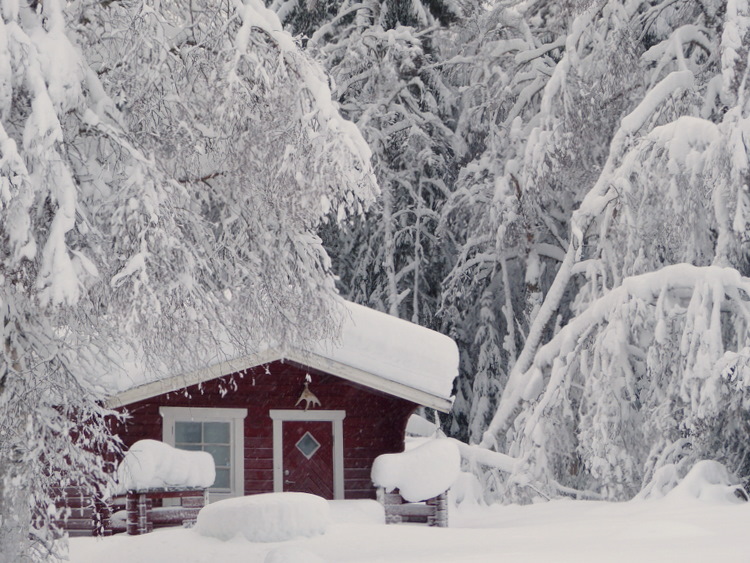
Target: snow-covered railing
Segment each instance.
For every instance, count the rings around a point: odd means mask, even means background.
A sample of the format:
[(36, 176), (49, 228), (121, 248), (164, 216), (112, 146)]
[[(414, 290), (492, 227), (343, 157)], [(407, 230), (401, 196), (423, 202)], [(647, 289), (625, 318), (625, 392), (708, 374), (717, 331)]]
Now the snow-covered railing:
[(215, 480), (215, 464), (212, 456), (208, 452), (180, 450), (157, 440), (142, 440), (135, 443), (125, 455), (117, 470), (117, 486), (114, 493), (120, 494), (133, 490), (142, 490), (166, 488), (209, 488)]
[[(194, 524), (201, 508), (207, 504), (207, 490), (215, 481), (215, 464), (212, 456), (208, 452), (179, 450), (165, 443), (153, 440), (142, 440), (135, 443), (126, 454), (117, 470), (117, 484), (114, 494), (126, 497), (127, 529), (128, 534), (135, 535), (150, 532), (154, 527)], [(179, 499), (180, 506), (163, 506), (164, 499)]]

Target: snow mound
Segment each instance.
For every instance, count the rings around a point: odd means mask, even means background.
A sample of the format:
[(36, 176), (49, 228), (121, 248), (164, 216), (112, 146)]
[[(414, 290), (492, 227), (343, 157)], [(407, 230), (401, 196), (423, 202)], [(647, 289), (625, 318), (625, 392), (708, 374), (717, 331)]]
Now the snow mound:
[(240, 534), (250, 541), (257, 542), (273, 542), (284, 541), (303, 536), (313, 536), (325, 533), (330, 517), (329, 503), (324, 499), (315, 495), (304, 493), (285, 492), (283, 493), (268, 493), (227, 499), (205, 506), (199, 513), (194, 531), (204, 536), (214, 537), (226, 541)]
[(747, 496), (742, 488), (731, 475), (724, 465), (718, 462), (710, 460), (703, 460), (696, 463), (680, 483), (667, 493), (666, 498), (675, 499), (682, 499), (687, 498), (710, 502), (729, 503), (738, 503), (747, 501)]
[(397, 488), (404, 499), (410, 502), (417, 502), (432, 498), (448, 490), (458, 477), (460, 472), (461, 460), (459, 449), (453, 441), (445, 439), (428, 440), (416, 448), (397, 454), (384, 454), (376, 458), (372, 466), (371, 477), (375, 486), (382, 487), (389, 492)]
[(308, 551), (297, 548), (286, 546), (282, 546), (267, 553), (263, 563), (326, 563), (320, 557)]
[(215, 480), (215, 466), (213, 458), (209, 453), (201, 451), (189, 451), (177, 449), (165, 443), (154, 440), (142, 440), (135, 443), (125, 455), (116, 472), (117, 485), (114, 494), (122, 494), (129, 490), (138, 490), (154, 488), (209, 488)]

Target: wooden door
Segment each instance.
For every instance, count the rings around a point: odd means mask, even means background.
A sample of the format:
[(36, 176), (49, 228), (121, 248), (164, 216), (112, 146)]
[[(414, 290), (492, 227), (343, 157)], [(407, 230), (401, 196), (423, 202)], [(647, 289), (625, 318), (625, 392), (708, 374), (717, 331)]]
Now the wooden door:
[(334, 481), (333, 424), (329, 421), (283, 421), (283, 491), (311, 493), (329, 499), (334, 499)]

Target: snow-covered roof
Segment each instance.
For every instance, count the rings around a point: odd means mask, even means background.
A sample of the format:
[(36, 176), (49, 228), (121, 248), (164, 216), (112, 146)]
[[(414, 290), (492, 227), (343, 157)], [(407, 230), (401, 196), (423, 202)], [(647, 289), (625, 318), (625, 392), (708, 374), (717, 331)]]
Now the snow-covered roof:
[(338, 376), (353, 382), (445, 412), (450, 411), (452, 384), (458, 373), (458, 348), (451, 338), (413, 323), (349, 302), (345, 302), (346, 313), (340, 336), (335, 340), (325, 340), (303, 347), (269, 347), (252, 354), (221, 361), (199, 370), (137, 385), (124, 386), (107, 401), (110, 407), (122, 406), (252, 367), (280, 360), (290, 361)]

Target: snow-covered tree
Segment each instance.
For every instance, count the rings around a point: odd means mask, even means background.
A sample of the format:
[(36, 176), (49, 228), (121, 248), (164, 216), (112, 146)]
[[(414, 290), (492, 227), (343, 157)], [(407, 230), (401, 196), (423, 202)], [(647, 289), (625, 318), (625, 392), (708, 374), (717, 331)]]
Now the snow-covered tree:
[[(720, 388), (733, 389), (734, 403), (742, 400), (733, 378), (744, 369), (747, 299), (746, 281), (737, 270), (747, 275), (747, 166), (744, 82), (747, 74), (747, 7), (742, 3), (623, 3), (613, 1), (591, 7), (574, 21), (565, 42), (565, 51), (544, 89), (536, 124), (525, 141), (521, 190), (547, 190), (558, 181), (578, 204), (569, 218), (570, 237), (554, 277), (530, 323), (497, 410), (482, 443), (489, 447), (508, 448), (523, 461), (510, 483), (516, 498), (583, 491), (612, 498), (625, 498), (635, 493), (659, 466), (701, 455), (727, 461), (739, 470), (744, 451), (738, 443), (720, 445), (717, 435), (736, 435), (736, 423), (708, 411), (703, 401), (730, 399)], [(620, 92), (600, 134), (574, 137), (605, 157), (581, 185), (567, 176), (580, 151), (566, 131), (569, 123), (588, 119), (577, 112), (581, 79), (622, 67), (622, 52), (639, 66), (628, 74), (624, 69), (603, 93)], [(679, 264), (732, 267), (720, 275), (711, 269), (688, 270)], [(652, 298), (637, 292), (635, 287), (651, 287)], [(734, 366), (717, 372), (716, 364)]]
[(313, 29), (299, 24), (299, 16), (312, 5), (300, 2), (276, 2), (272, 5), (285, 17), (291, 30), (310, 34), (307, 50), (323, 62), (334, 83), (333, 91), (343, 113), (358, 125), (373, 152), (374, 168), (382, 193), (375, 206), (365, 215), (325, 231), (325, 238), (340, 279), (340, 290), (348, 298), (424, 325), (435, 326), (443, 273), (450, 260), (444, 247), (436, 234), (441, 206), (450, 191), (454, 172), (453, 137), (449, 122), (452, 118), (452, 92), (446, 88), (436, 67), (438, 38), (442, 32), (441, 25), (455, 18), (457, 8), (449, 3), (371, 1), (363, 3), (343, 2)]
[[(526, 180), (524, 164), (527, 142), (545, 109), (541, 107), (542, 93), (563, 53), (565, 20), (572, 12), (552, 2), (531, 2), (524, 8), (501, 2), (490, 12), (481, 12), (460, 27), (452, 54), (442, 62), (447, 78), (460, 93), (457, 129), (463, 148), (460, 171), (453, 192), (443, 209), (439, 233), (459, 248), (454, 267), (444, 281), (442, 298), (444, 315), (458, 337), (467, 358), (458, 389), (459, 398), (470, 405), (479, 403), (493, 411), (503, 388), (508, 366), (513, 366), (528, 327), (564, 253), (567, 219), (576, 200), (559, 169), (549, 175), (543, 189)], [(475, 374), (482, 372), (495, 379), (492, 396), (471, 393)], [(586, 156), (586, 164), (575, 171), (581, 177), (596, 168), (597, 154), (581, 146), (578, 150)], [(497, 367), (487, 372), (481, 363), (491, 349), (491, 355), (499, 359)], [(477, 330), (489, 313), (495, 318), (495, 331)], [(481, 420), (470, 421), (471, 426), (487, 423), (483, 414)], [(486, 300), (487, 291), (495, 297), (491, 304)], [(462, 414), (454, 408), (454, 420)], [(472, 441), (480, 437), (474, 431)]]
[(519, 436), (509, 452), (520, 460), (511, 479), (515, 499), (575, 493), (613, 499), (631, 498), (650, 482), (656, 470), (674, 464), (683, 474), (699, 459), (711, 458), (722, 462), (739, 475), (748, 475), (748, 447), (742, 435), (748, 424), (747, 403), (748, 337), (750, 333), (750, 280), (741, 277), (735, 269), (679, 264), (630, 278), (586, 308), (537, 353), (522, 396), (529, 403), (515, 423)]
[[(198, 279), (186, 278), (192, 287), (210, 289), (208, 297), (190, 301), (201, 317), (226, 320), (227, 299), (232, 303), (229, 320), (235, 328), (231, 335), (239, 342), (257, 342), (257, 334), (290, 341), (316, 330), (331, 330), (326, 302), (319, 297), (334, 286), (328, 258), (315, 232), (322, 217), (331, 212), (342, 219), (357, 214), (375, 198), (375, 185), (369, 162), (369, 150), (353, 123), (340, 119), (322, 70), (301, 53), (290, 36), (281, 30), (278, 19), (258, 2), (233, 5), (210, 2), (172, 2), (167, 5), (136, 2), (118, 2), (101, 8), (82, 7), (86, 24), (81, 31), (97, 38), (86, 51), (103, 83), (117, 101), (133, 140), (153, 157), (157, 168), (191, 199), (180, 222), (200, 254)], [(167, 299), (157, 296), (158, 303), (184, 303), (182, 296)], [(221, 316), (210, 311), (218, 306)]]
[(77, 484), (95, 494), (104, 477), (104, 452), (115, 450), (99, 400), (107, 393), (105, 373), (117, 373), (124, 352), (130, 361), (145, 353), (154, 372), (179, 358), (191, 365), (220, 353), (215, 334), (250, 348), (267, 341), (311, 337), (305, 325), (335, 330), (330, 263), (314, 230), (332, 207), (345, 217), (373, 200), (376, 189), (369, 164), (369, 150), (352, 124), (339, 117), (321, 69), (302, 54), (274, 15), (258, 2), (224, 4), (126, 2), (65, 5), (55, 0), (25, 6), (10, 0), (2, 3), (0, 78), (0, 302), (3, 324), (3, 348), (0, 358), (0, 561), (16, 561), (52, 550), (55, 485)]

